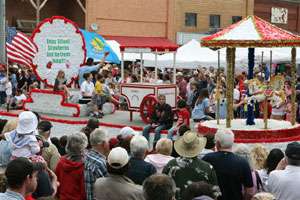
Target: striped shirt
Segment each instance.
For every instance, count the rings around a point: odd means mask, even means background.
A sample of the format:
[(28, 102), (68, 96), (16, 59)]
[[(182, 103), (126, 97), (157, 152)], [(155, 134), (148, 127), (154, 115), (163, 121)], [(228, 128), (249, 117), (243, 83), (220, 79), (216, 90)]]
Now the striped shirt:
[(92, 149), (88, 151), (85, 158), (85, 167), (84, 171), (85, 185), (87, 197), (87, 200), (92, 200), (94, 199), (94, 195), (93, 190), (94, 184), (98, 178), (107, 176), (107, 173), (106, 160), (105, 156), (99, 153)]

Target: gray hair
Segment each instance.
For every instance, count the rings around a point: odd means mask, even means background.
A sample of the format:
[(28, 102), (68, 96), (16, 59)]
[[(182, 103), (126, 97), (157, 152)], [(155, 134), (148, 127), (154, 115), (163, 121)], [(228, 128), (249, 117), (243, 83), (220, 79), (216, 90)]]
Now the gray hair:
[(218, 129), (215, 135), (215, 140), (217, 144), (218, 141), (221, 147), (222, 148), (226, 149), (228, 148), (232, 148), (232, 147), (234, 143), (234, 135), (232, 131), (228, 129)]
[(66, 150), (67, 154), (72, 155), (78, 155), (82, 154), (85, 149), (86, 148), (88, 144), (88, 140), (85, 134), (80, 132), (76, 133), (74, 133), (68, 136), (67, 139)]
[(97, 128), (93, 131), (92, 132), (90, 136), (90, 143), (92, 146), (105, 142), (107, 142), (108, 138), (107, 137), (106, 131), (103, 130), (99, 128)]
[(253, 162), (250, 155), (250, 151), (249, 147), (245, 144), (237, 144), (235, 147), (233, 152), (237, 155), (246, 159), (249, 164), (251, 168), (252, 170), (253, 168)]
[(160, 138), (156, 144), (155, 149), (156, 147), (156, 152), (164, 155), (171, 155), (173, 147), (173, 145), (172, 140), (165, 138), (161, 138), (161, 140)]
[(147, 139), (143, 136), (139, 135), (137, 135), (133, 137), (130, 142), (130, 147), (131, 153), (133, 156), (134, 157), (140, 157), (144, 156), (145, 152), (148, 148), (148, 143)]

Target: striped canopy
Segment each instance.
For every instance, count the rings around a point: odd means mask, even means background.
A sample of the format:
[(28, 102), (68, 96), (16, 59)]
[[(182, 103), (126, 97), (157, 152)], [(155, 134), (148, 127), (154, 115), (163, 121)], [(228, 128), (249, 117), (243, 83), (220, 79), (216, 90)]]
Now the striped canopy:
[(291, 47), (300, 46), (300, 36), (294, 34), (288, 31), (282, 29), (256, 16), (248, 16), (242, 20), (212, 35), (202, 38), (201, 45), (204, 46), (213, 48), (234, 47), (287, 47)]

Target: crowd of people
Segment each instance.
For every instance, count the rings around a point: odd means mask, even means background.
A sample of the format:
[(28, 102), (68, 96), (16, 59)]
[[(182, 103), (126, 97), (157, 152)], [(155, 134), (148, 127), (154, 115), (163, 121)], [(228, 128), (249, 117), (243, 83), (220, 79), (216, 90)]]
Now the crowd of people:
[(260, 144), (250, 147), (244, 144), (235, 144), (233, 131), (225, 129), (219, 129), (215, 135), (202, 135), (193, 131), (186, 125), (180, 126), (178, 130), (178, 138), (159, 138), (153, 150), (149, 149), (149, 141), (141, 134), (129, 127), (124, 127), (116, 137), (110, 137), (106, 131), (99, 126), (98, 118), (91, 118), (86, 125), (80, 132), (68, 134), (59, 138), (51, 136), (52, 123), (48, 121), (40, 121), (38, 114), (30, 111), (23, 111), (16, 120), (1, 120), (0, 162), (1, 168), (0, 184), (1, 188), (0, 200), (30, 200), (34, 199), (41, 200), (50, 199), (70, 200), (176, 200), (300, 200), (300, 194), (298, 187), (300, 176), (300, 142), (292, 142), (287, 145), (284, 152), (280, 149), (274, 149), (270, 151)]
[[(176, 73), (176, 82), (180, 99), (177, 106), (178, 110), (174, 113), (170, 105), (166, 104), (166, 96), (162, 94), (157, 95), (158, 102), (154, 107), (148, 123), (140, 134), (129, 127), (121, 128), (119, 136), (111, 137), (100, 127), (98, 119), (103, 117), (103, 104), (118, 99), (119, 107), (126, 109), (126, 101), (119, 93), (119, 84), (124, 83), (133, 83), (142, 81), (146, 83), (168, 84), (172, 83), (172, 71), (167, 69), (159, 72), (156, 79), (154, 69), (144, 69), (144, 78), (140, 81), (140, 62), (135, 62), (127, 66), (122, 80), (118, 66), (104, 63), (106, 55), (98, 65), (90, 57), (85, 65), (80, 68), (77, 81), (73, 87), (80, 89), (79, 103), (87, 103), (90, 110), (90, 119), (85, 127), (78, 133), (66, 133), (61, 138), (51, 137), (52, 125), (50, 121), (40, 121), (38, 114), (28, 111), (20, 113), (18, 120), (1, 120), (0, 163), (3, 170), (0, 183), (1, 189), (0, 199), (30, 199), (91, 200), (96, 199), (127, 200), (209, 200), (213, 199), (224, 200), (300, 200), (300, 193), (297, 189), (300, 179), (300, 145), (297, 141), (288, 144), (284, 152), (280, 148), (269, 151), (261, 145), (257, 145), (252, 148), (243, 144), (234, 144), (234, 134), (229, 130), (218, 130), (215, 135), (202, 135), (191, 130), (190, 121), (198, 122), (217, 118), (216, 97), (220, 97), (219, 115), (221, 119), (226, 118), (226, 77), (223, 69), (201, 67), (196, 70), (182, 70)], [(43, 87), (31, 69), (21, 68), (14, 65), (7, 71), (4, 66), (0, 66), (0, 104), (8, 109), (21, 107), (31, 89)], [(272, 67), (272, 72), (264, 65), (260, 65), (254, 72), (254, 78), (262, 83), (262, 89), (270, 80), (271, 74), (283, 77), (283, 91), (277, 91), (280, 98), (279, 104), (270, 102), (269, 117), (281, 120), (290, 120), (291, 98), (291, 79), (288, 66), (280, 65)], [(259, 87), (254, 90), (247, 79), (247, 72), (235, 75), (234, 104), (234, 118), (246, 118), (249, 107), (249, 98), (261, 92)], [(74, 101), (73, 96), (68, 87), (64, 71), (60, 70), (56, 76), (53, 91), (64, 92), (67, 101)], [(256, 118), (262, 117), (263, 105), (259, 101), (251, 102)], [(296, 84), (297, 95), (297, 108), (299, 104), (300, 78)], [(167, 138), (162, 137), (162, 130), (168, 130)], [(297, 109), (297, 120), (299, 121), (299, 109)]]

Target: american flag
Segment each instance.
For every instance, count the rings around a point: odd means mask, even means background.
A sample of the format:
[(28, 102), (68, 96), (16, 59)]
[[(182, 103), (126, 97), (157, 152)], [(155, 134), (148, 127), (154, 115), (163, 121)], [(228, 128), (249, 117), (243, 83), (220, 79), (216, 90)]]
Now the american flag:
[(36, 46), (29, 37), (25, 34), (17, 31), (16, 28), (12, 27), (8, 27), (7, 32), (6, 41), (6, 45), (7, 57), (9, 61), (18, 63), (31, 67), (33, 62), (33, 59), (37, 52), (37, 48)]

